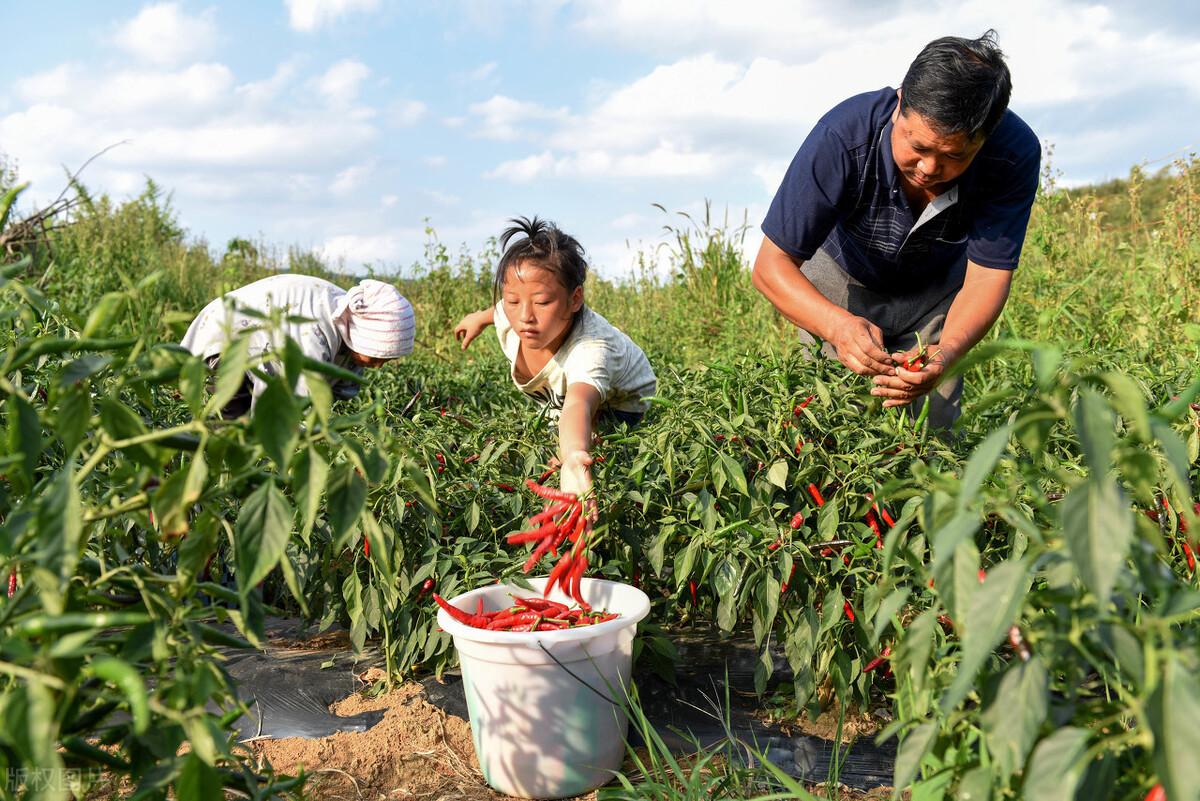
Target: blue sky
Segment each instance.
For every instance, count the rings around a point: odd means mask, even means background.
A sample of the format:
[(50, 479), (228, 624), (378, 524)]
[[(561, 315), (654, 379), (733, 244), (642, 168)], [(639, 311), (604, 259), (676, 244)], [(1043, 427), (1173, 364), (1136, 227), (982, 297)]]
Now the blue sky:
[(1153, 169), (1200, 146), (1200, 4), (1162, 0), (1103, 3), (1033, 0), (904, 3), (886, 0), (847, 4), (785, 0), (589, 0), (581, 2), (401, 2), (397, 0), (258, 0), (254, 2), (110, 2), (18, 4), (4, 13), (10, 36), (0, 74), (0, 149), (32, 183), (32, 201), (57, 196), (64, 173), (104, 147), (124, 140), (82, 175), (88, 187), (122, 197), (138, 192), (148, 175), (172, 192), (182, 223), (218, 250), (234, 235), (314, 249), (354, 271), (365, 260), (386, 271), (404, 269), (422, 256), (427, 220), (445, 244), (477, 251), (515, 215), (549, 216), (583, 242), (600, 274), (625, 274), (638, 253), (652, 253), (669, 218), (651, 204), (697, 215), (708, 198), (718, 214), (753, 223), (746, 250), (757, 250), (757, 226), (787, 163), (817, 117), (847, 95), (899, 82), (912, 56), (931, 38), (997, 29), (1015, 78), (1012, 105), (1055, 150), (1053, 163), (1067, 185), (1121, 176), (1134, 164), (1149, 160)]

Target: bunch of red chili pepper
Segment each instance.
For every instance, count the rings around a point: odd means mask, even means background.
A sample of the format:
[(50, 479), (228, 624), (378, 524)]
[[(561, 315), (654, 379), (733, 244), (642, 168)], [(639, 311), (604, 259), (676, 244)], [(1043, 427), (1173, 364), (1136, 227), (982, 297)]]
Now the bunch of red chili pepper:
[(514, 604), (498, 610), (485, 612), (482, 597), (478, 600), (475, 613), (471, 614), (450, 604), (435, 593), (434, 600), (457, 621), (475, 628), (520, 632), (549, 631), (592, 625), (617, 618), (617, 613), (607, 612), (593, 612), (582, 607), (570, 608), (565, 605), (545, 598), (529, 597), (525, 598), (513, 597)]
[(515, 598), (516, 604), (496, 612), (484, 613), (481, 599), (477, 612), (472, 615), (451, 605), (435, 593), (434, 598), (452, 617), (469, 626), (494, 630), (533, 631), (553, 630), (594, 624), (617, 618), (617, 613), (593, 612), (581, 593), (582, 578), (588, 567), (586, 552), (589, 521), (584, 505), (577, 495), (545, 486), (529, 478), (525, 483), (532, 492), (547, 501), (546, 509), (530, 518), (533, 528), (509, 535), (506, 539), (509, 544), (537, 543), (523, 566), (523, 572), (528, 574), (548, 552), (557, 557), (561, 548), (566, 545), (561, 557), (551, 572), (543, 590), (543, 596), (547, 596), (556, 585), (576, 602), (577, 608), (573, 609), (545, 598)]

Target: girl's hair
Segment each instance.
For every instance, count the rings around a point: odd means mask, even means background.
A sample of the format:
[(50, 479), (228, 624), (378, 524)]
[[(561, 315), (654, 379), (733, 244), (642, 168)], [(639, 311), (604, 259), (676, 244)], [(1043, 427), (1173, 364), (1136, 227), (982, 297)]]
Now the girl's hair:
[(504, 251), (497, 265), (493, 287), (493, 301), (502, 290), (506, 274), (510, 267), (517, 267), (525, 261), (552, 273), (566, 289), (571, 294), (586, 281), (587, 265), (583, 248), (577, 240), (556, 227), (555, 223), (534, 217), (530, 218), (521, 217), (510, 219), (511, 225), (501, 235), (499, 242)]

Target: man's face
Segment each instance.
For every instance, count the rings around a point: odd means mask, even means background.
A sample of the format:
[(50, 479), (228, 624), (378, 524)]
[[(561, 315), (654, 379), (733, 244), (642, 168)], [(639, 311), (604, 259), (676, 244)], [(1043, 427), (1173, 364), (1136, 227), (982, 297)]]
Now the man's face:
[(965, 171), (984, 143), (984, 137), (980, 135), (971, 140), (965, 133), (947, 135), (939, 134), (926, 118), (911, 110), (901, 115), (898, 107), (894, 113), (891, 140), (893, 158), (904, 181), (908, 185), (933, 194), (940, 194)]

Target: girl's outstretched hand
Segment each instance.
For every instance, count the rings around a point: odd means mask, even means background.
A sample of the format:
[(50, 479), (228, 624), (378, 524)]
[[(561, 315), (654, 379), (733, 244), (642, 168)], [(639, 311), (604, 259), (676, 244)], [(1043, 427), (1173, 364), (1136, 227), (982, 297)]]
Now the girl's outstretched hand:
[(592, 522), (596, 520), (598, 513), (594, 499), (590, 497), (592, 488), (592, 479), (590, 468), (593, 463), (593, 458), (586, 450), (575, 450), (565, 454), (561, 465), (560, 482), (560, 487), (563, 491), (572, 493), (582, 498), (586, 498), (585, 502)]
[(461, 341), (461, 349), (465, 351), (472, 341), (489, 326), (493, 323), (493, 310), (489, 308), (483, 311), (467, 314), (454, 328), (454, 337)]

